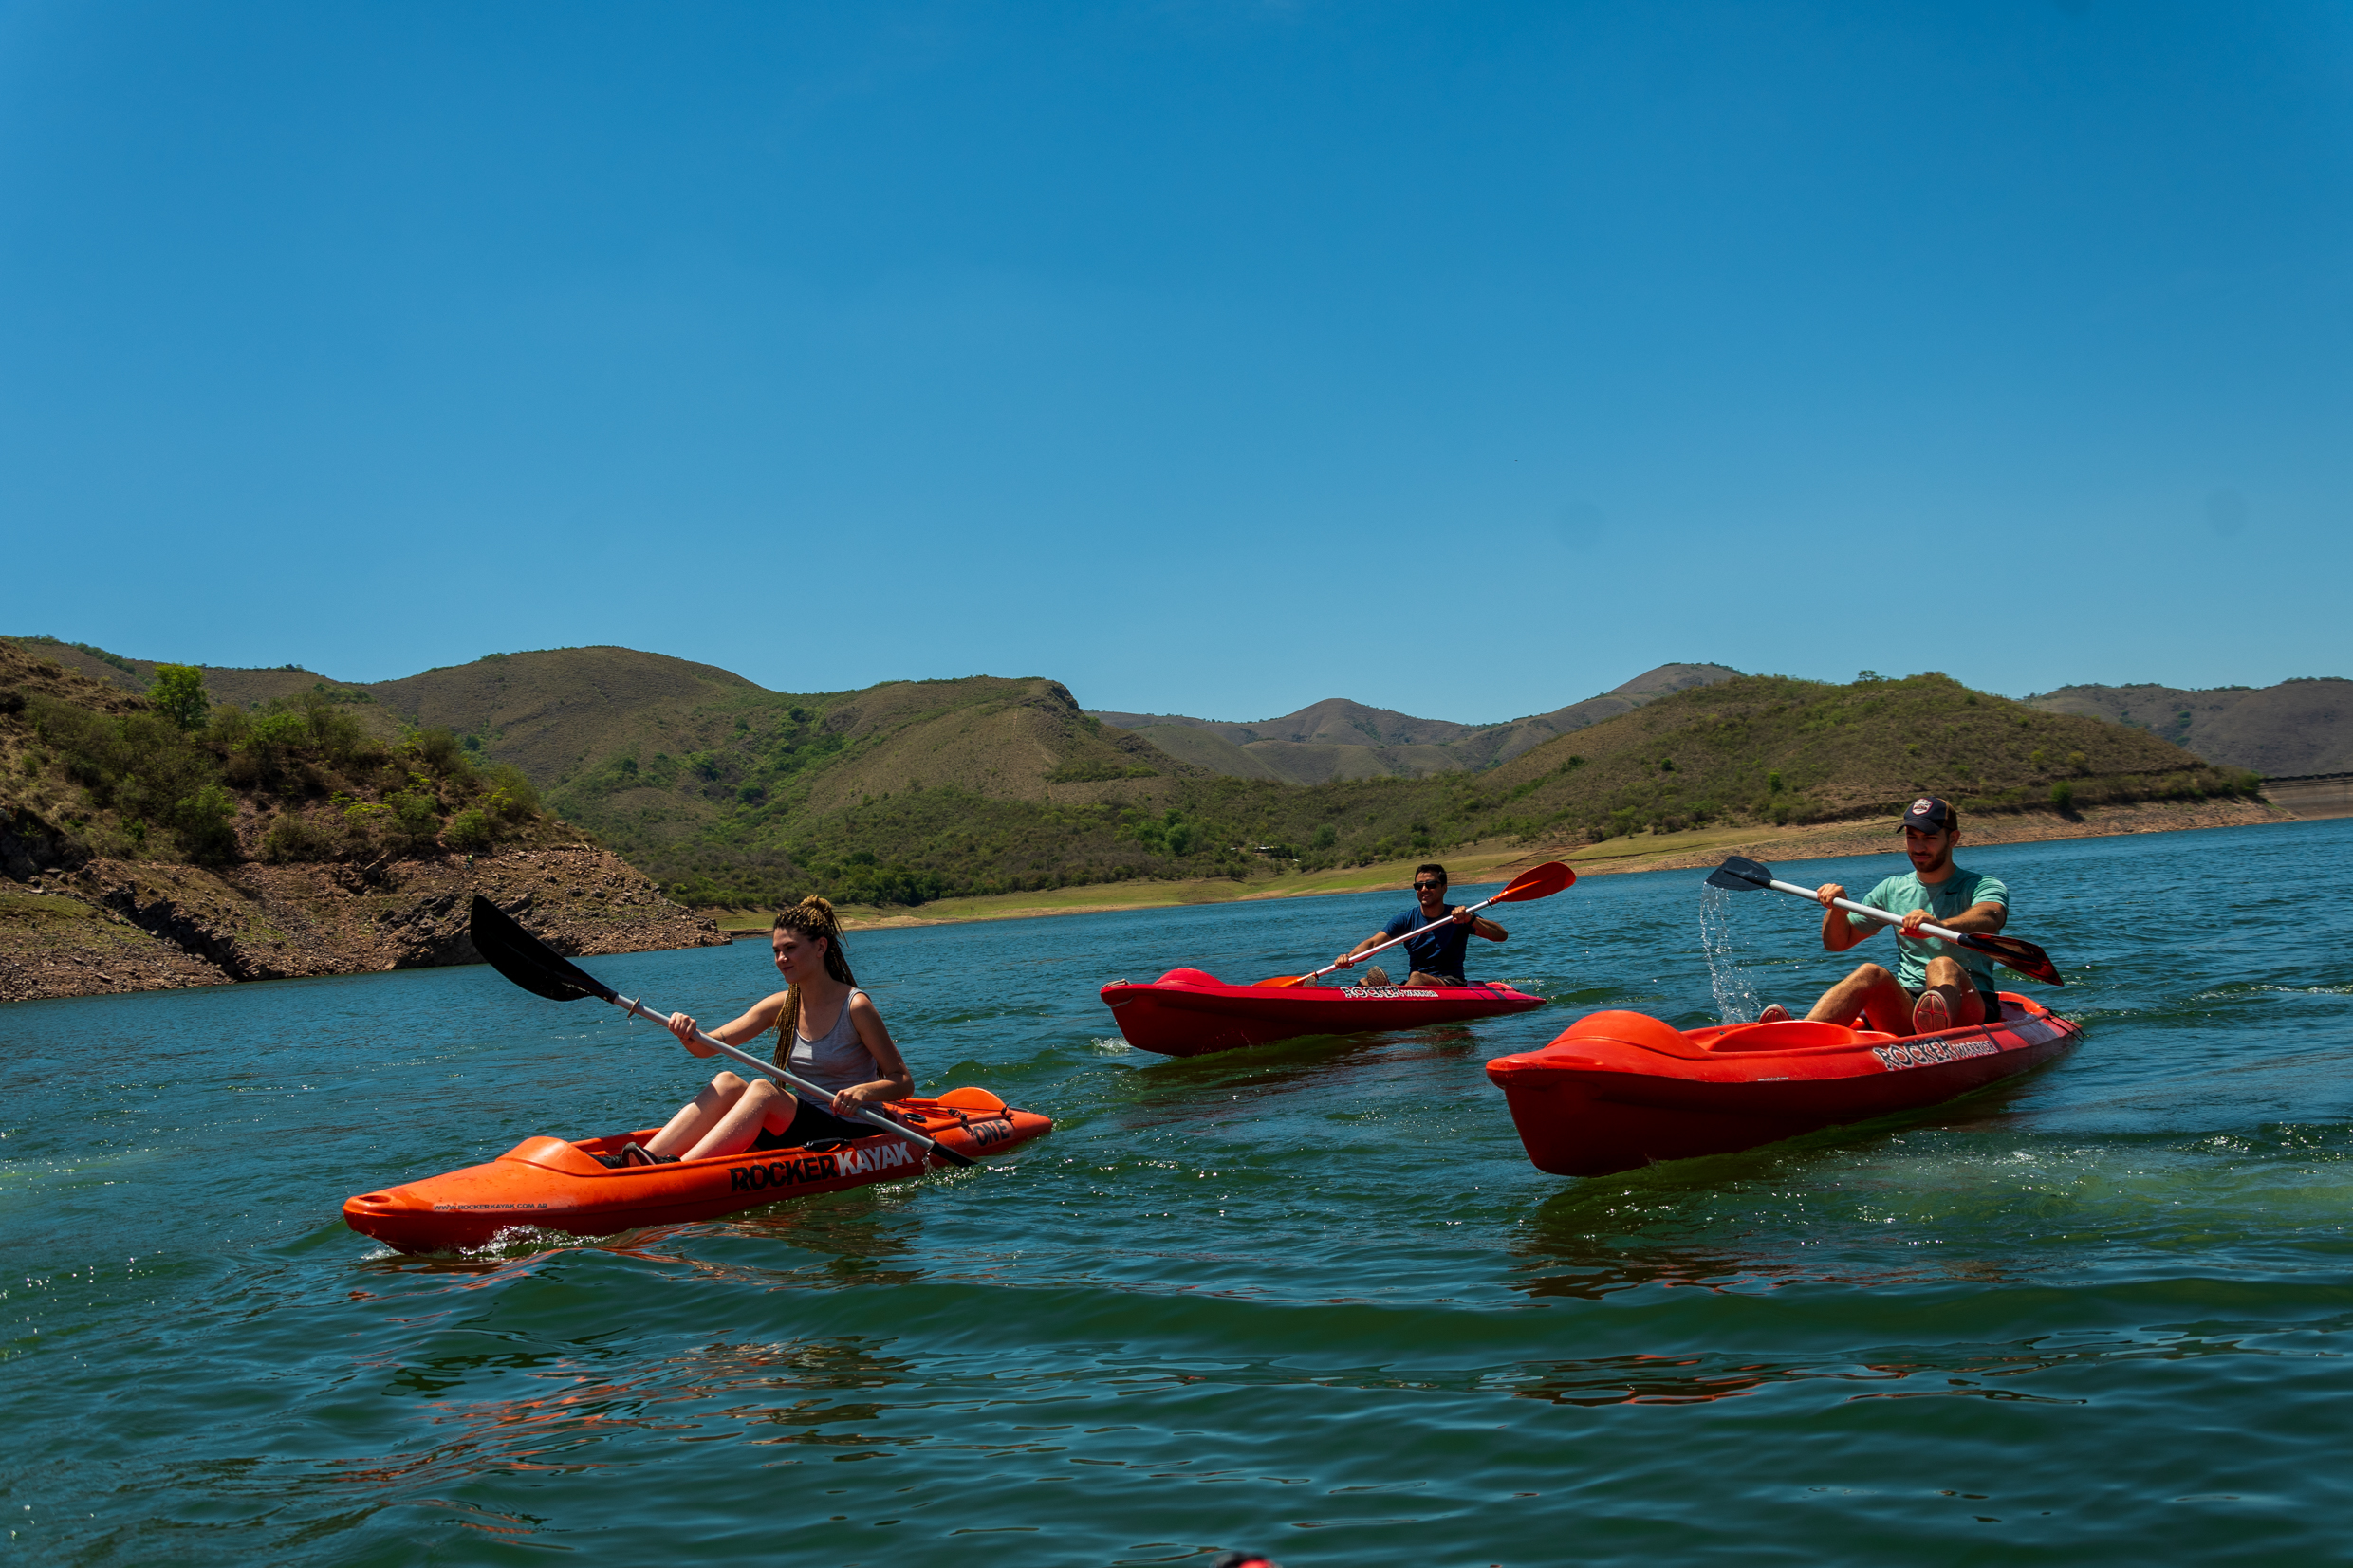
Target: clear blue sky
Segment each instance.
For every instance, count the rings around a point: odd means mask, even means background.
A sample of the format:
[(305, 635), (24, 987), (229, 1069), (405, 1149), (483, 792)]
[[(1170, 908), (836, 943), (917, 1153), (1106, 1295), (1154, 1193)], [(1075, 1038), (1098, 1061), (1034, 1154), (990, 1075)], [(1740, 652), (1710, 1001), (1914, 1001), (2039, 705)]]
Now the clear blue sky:
[(972, 673), (1056, 675), (1090, 706), (1256, 719), (1335, 694), (1469, 721), (1547, 710), (1675, 658), (1819, 677), (1935, 669), (2012, 694), (2082, 680), (2251, 684), (2353, 670), (2341, 601), (2353, 554), (2353, 9), (2344, 4), (1293, 5), (165, 5), (0, 1), (0, 513), (8, 624), (141, 655), (384, 678), (499, 651), (611, 641), (706, 660), (796, 692)]

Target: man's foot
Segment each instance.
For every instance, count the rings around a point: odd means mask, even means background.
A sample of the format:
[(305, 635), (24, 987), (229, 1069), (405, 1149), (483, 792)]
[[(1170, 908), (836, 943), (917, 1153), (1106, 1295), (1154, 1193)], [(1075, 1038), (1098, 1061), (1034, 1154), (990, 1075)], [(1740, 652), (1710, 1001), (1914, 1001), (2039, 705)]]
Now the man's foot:
[(679, 1156), (658, 1154), (649, 1151), (633, 1141), (625, 1145), (613, 1163), (622, 1166), (650, 1166), (679, 1162)]
[(1951, 1028), (1953, 1024), (1947, 1002), (1941, 992), (1930, 990), (1923, 993), (1915, 1006), (1913, 1016), (1913, 1028), (1916, 1035), (1934, 1033)]
[(1759, 1024), (1790, 1021), (1791, 1015), (1785, 1005), (1776, 1003), (1766, 1005), (1760, 1012), (1756, 1021)]

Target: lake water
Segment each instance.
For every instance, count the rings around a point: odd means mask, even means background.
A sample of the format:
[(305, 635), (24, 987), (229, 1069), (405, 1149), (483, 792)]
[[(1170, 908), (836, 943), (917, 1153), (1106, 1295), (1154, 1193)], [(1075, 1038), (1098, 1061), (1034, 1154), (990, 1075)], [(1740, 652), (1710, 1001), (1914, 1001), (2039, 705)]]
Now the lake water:
[[(1239, 979), (1311, 967), (1409, 900), (1400, 894), (858, 933), (848, 950), (927, 1089), (975, 1081), (1058, 1117), (1057, 1132), (977, 1171), (769, 1208), (721, 1223), (474, 1258), (404, 1259), (342, 1227), (344, 1196), (482, 1159), (534, 1133), (584, 1135), (658, 1121), (707, 1073), (658, 1032), (595, 1003), (546, 1004), (479, 967), (0, 1007), (9, 1093), (0, 1115), (0, 1389), (7, 1560), (51, 1563), (509, 1563), (592, 1552), (610, 1561), (898, 1563), (968, 1552), (1019, 1564), (1196, 1563), (1237, 1544), (1298, 1564), (2317, 1562), (2348, 1559), (2353, 1416), (2353, 921), (2341, 892), (2353, 821), (2000, 847), (1962, 858), (2011, 884), (2015, 932), (2051, 950), (2070, 983), (2045, 997), (2088, 1024), (2084, 1045), (2047, 1072), (1929, 1114), (1602, 1180), (1547, 1178), (1528, 1165), (1482, 1064), (1604, 1005), (1712, 1023), (1696, 872), (1590, 878), (1547, 902), (1499, 910), (1515, 935), (1473, 970), (1561, 999), (1524, 1018), (1174, 1061), (1125, 1049), (1095, 989), (1188, 962)], [(1840, 972), (1797, 900), (1761, 894), (1729, 909), (1726, 946), (1765, 999), (1802, 1005)], [(770, 987), (761, 945), (592, 961), (614, 985), (716, 1019)], [(1798, 866), (1793, 878), (1866, 885), (1902, 866), (1896, 857)]]

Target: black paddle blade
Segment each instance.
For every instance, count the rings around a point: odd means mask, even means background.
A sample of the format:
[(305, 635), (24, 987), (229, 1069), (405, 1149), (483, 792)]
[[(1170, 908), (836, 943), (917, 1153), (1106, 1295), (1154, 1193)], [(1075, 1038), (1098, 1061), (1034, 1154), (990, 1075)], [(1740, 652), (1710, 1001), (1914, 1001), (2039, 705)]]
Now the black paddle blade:
[(1724, 864), (1707, 877), (1707, 885), (1735, 891), (1756, 891), (1769, 889), (1773, 878), (1770, 867), (1745, 858), (1734, 856), (1727, 858)]
[(592, 997), (609, 1002), (617, 1001), (617, 993), (547, 948), (512, 918), (478, 894), (474, 896), (470, 909), (470, 932), (477, 951), (500, 974), (522, 988), (546, 999), (562, 1002)]
[(2043, 949), (2021, 939), (1972, 934), (1964, 945), (1986, 954), (2004, 966), (2031, 979), (2053, 985), (2065, 985), (2064, 979)]

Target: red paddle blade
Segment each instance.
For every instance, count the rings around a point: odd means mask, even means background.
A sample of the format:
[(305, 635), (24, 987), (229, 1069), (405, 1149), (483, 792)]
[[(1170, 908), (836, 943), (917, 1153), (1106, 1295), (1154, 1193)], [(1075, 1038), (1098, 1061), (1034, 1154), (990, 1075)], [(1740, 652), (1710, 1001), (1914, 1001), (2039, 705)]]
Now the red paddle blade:
[(2064, 979), (2043, 949), (2021, 939), (1995, 935), (1990, 936), (1972, 933), (1965, 946), (1986, 953), (2006, 967), (2027, 977), (2053, 985), (2064, 985)]
[(1262, 987), (1295, 987), (1303, 983), (1306, 977), (1301, 976), (1279, 976), (1261, 980), (1255, 983), (1253, 988)]
[(1576, 879), (1575, 872), (1565, 863), (1554, 861), (1538, 865), (1522, 874), (1492, 898), (1493, 902), (1525, 901), (1545, 897), (1572, 886)]

